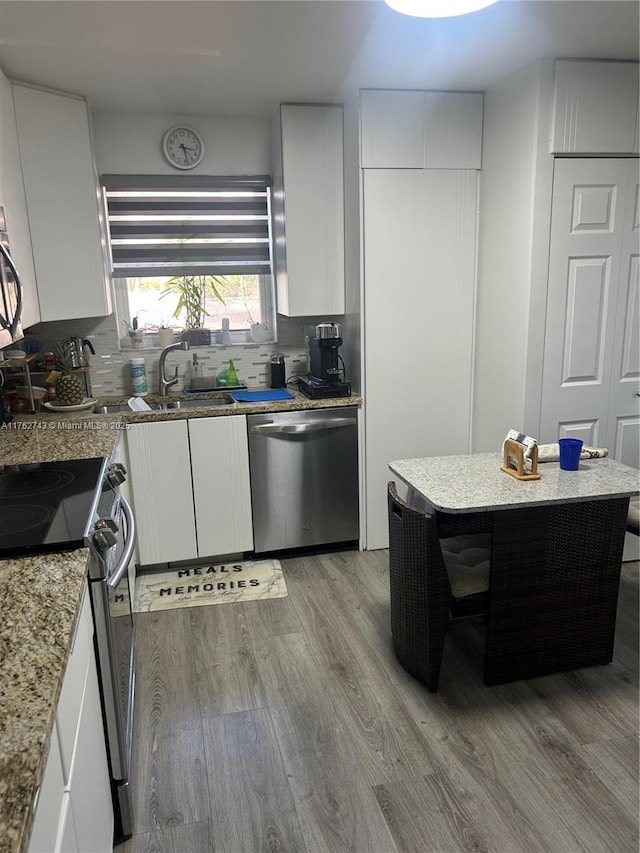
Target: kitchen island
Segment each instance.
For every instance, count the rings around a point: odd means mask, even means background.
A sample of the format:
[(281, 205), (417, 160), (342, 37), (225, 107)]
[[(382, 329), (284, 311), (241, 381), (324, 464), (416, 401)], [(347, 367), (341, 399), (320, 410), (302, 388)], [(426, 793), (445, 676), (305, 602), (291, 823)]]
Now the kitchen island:
[(485, 684), (496, 684), (609, 663), (613, 656), (619, 579), (629, 498), (639, 493), (638, 471), (608, 457), (582, 461), (578, 470), (570, 471), (546, 464), (539, 480), (521, 482), (501, 471), (502, 456), (498, 452), (395, 460), (388, 467), (435, 511), (439, 537), (482, 531), (491, 534), (491, 562), (487, 612), (487, 638), (485, 650)]

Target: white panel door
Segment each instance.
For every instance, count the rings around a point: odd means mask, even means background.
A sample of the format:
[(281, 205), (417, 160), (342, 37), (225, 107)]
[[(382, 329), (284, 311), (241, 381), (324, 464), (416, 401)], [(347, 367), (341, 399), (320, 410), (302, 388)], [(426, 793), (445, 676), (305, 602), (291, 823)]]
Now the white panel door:
[(140, 565), (146, 565), (191, 559), (197, 556), (190, 455), (186, 419), (162, 422), (133, 424), (127, 434), (128, 452), (131, 476), (130, 481), (138, 534), (138, 550)]
[(386, 548), (388, 537), (386, 485), (391, 476), (387, 464), (394, 459), (469, 452), (475, 280), (475, 247), (477, 172), (470, 170), (367, 170), (364, 174), (364, 317), (365, 329), (364, 376), (366, 548)]
[(253, 549), (253, 535), (246, 416), (190, 419), (189, 430), (198, 548), (199, 557), (235, 554)]
[(632, 229), (630, 197), (637, 191), (629, 176), (634, 162), (623, 159), (584, 160), (580, 159), (558, 159), (555, 165), (552, 213), (540, 435), (541, 442), (554, 441), (563, 436), (580, 437), (588, 444), (607, 447), (618, 459), (626, 445), (625, 461), (633, 465), (634, 455), (630, 448), (638, 433), (638, 340), (637, 317), (638, 281), (638, 228)]
[(638, 160), (631, 160), (627, 162), (627, 187), (615, 330), (613, 349), (613, 364), (609, 408), (610, 415), (609, 432), (609, 446), (617, 459), (630, 466), (640, 468), (640, 374), (640, 183)]

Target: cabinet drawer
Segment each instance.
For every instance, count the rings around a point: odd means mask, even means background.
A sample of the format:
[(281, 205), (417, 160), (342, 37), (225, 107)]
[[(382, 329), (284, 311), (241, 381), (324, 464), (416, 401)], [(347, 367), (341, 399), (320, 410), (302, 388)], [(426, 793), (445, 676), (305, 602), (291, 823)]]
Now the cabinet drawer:
[(90, 658), (93, 653), (93, 625), (88, 590), (85, 590), (71, 652), (64, 679), (56, 719), (56, 724), (65, 785), (71, 779), (72, 763), (76, 743), (82, 703)]

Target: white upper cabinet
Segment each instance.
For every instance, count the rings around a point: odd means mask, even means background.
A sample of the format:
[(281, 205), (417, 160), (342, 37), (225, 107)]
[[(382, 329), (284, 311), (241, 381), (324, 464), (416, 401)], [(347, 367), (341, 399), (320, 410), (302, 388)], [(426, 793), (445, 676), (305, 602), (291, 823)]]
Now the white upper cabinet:
[(11, 83), (0, 71), (0, 203), (4, 208), (11, 251), (20, 275), (23, 291), (23, 304), (22, 321), (25, 328), (39, 322), (40, 318), (34, 266), (21, 165)]
[(40, 310), (41, 321), (103, 316), (111, 313), (110, 289), (105, 261), (105, 234), (102, 226), (100, 196), (93, 157), (87, 103), (81, 98), (46, 91), (15, 82), (12, 87)]
[(630, 154), (638, 152), (638, 125), (639, 67), (637, 62), (579, 61), (560, 60), (555, 63), (555, 89), (551, 153), (590, 154)]
[(424, 160), (424, 93), (419, 91), (408, 91), (366, 90), (361, 92), (361, 165), (365, 168), (423, 168)]
[(366, 168), (430, 168), (481, 169), (483, 97), (481, 93), (363, 90), (361, 94), (361, 167)]
[(343, 114), (342, 106), (283, 105), (275, 122), (273, 217), (274, 259), (279, 313), (289, 316), (341, 315), (345, 309), (344, 211)]

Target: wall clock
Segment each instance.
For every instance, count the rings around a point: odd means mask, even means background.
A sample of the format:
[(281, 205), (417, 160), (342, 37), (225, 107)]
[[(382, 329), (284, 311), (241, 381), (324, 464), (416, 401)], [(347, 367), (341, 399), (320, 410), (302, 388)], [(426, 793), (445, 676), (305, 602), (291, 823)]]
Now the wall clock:
[(162, 151), (169, 164), (176, 168), (186, 170), (196, 167), (204, 157), (204, 144), (200, 135), (194, 129), (184, 126), (175, 126), (166, 131), (162, 140)]

